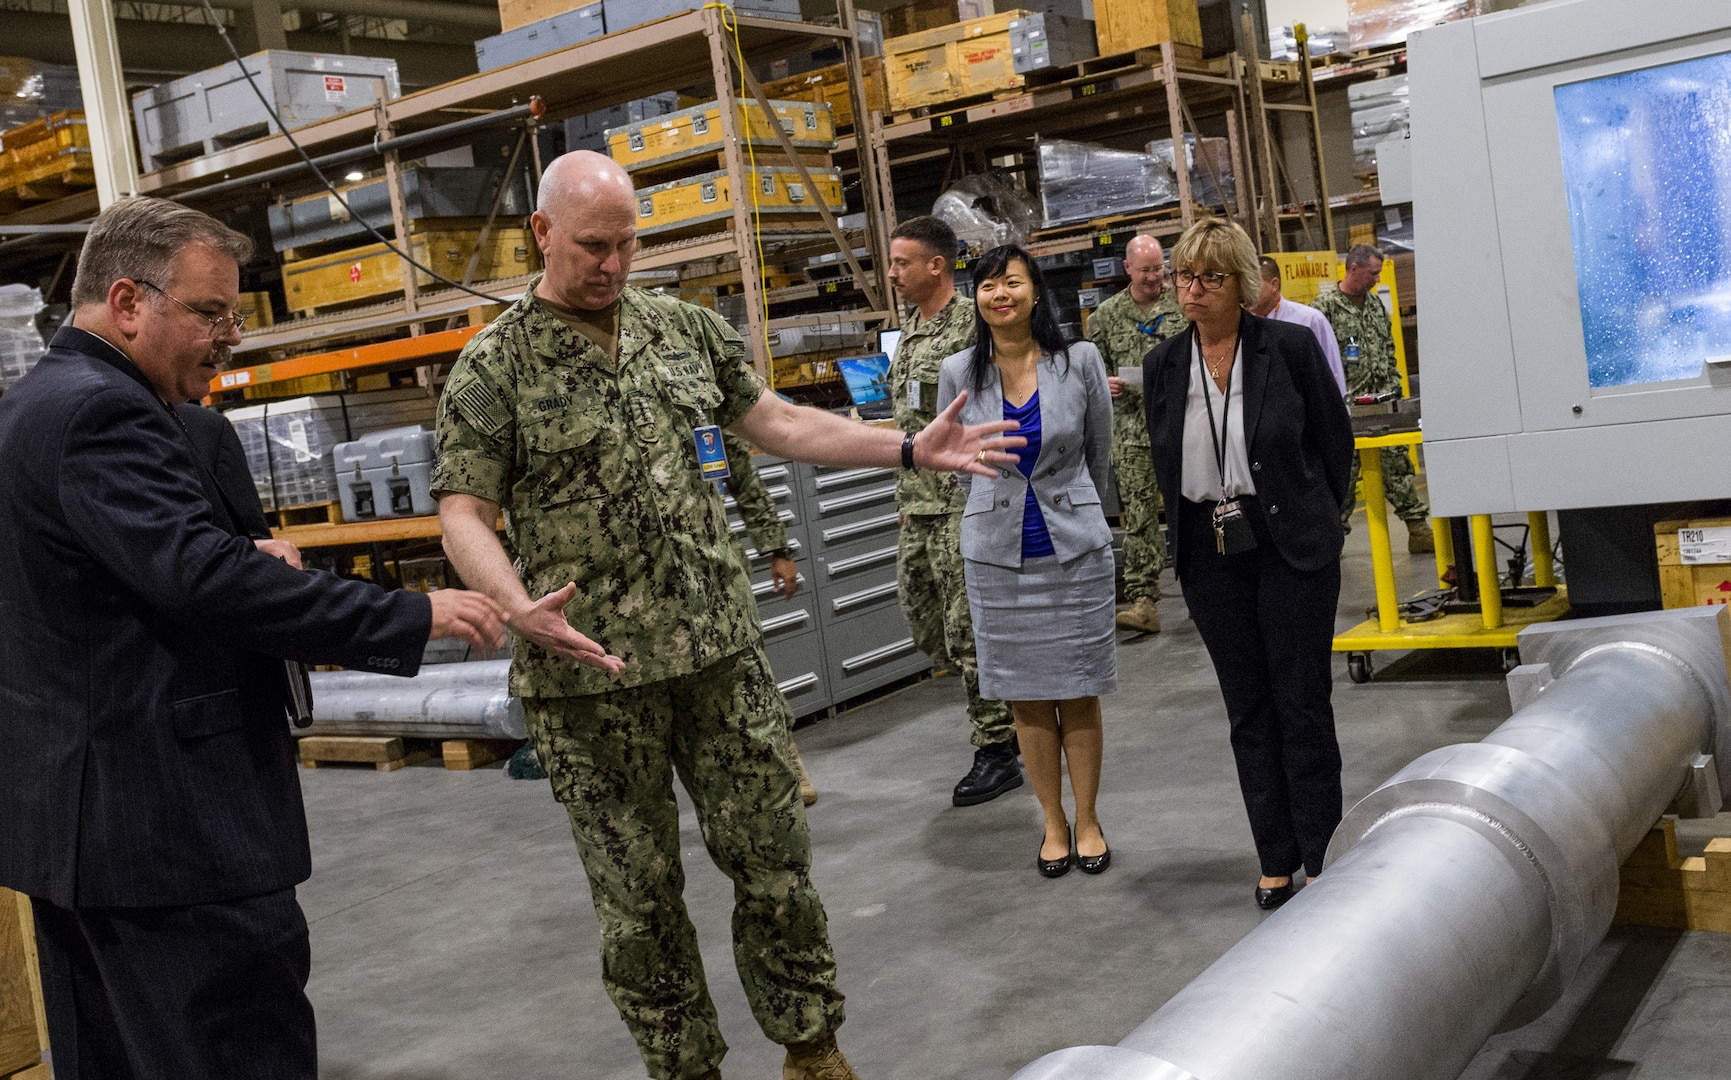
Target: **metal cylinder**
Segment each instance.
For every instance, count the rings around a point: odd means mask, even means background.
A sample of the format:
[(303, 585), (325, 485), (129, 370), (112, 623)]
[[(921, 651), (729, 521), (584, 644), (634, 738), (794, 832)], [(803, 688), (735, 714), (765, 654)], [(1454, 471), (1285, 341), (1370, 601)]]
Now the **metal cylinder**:
[(390, 735), (421, 738), (526, 738), (521, 702), (510, 695), (507, 682), (510, 660), (428, 665), (411, 679), (352, 671), (312, 673), (314, 724), (300, 733), (323, 735)]
[(1310, 1080), (1350, 1076), (1453, 1080), (1495, 1031), (1529, 1022), (1552, 1004), (1610, 925), (1616, 902), (1618, 869), (1685, 784), (1700, 757), (1731, 732), (1731, 688), (1726, 674), (1731, 612), (1696, 609), (1538, 626), (1522, 633), (1521, 646), (1551, 678), (1513, 717), (1480, 743), (1440, 748), (1415, 760), (1350, 810), (1331, 842), (1324, 873), (1114, 1047), (1074, 1048), (1043, 1057), (1017, 1074), (1017, 1080), (1249, 1080), (1274, 1075)]

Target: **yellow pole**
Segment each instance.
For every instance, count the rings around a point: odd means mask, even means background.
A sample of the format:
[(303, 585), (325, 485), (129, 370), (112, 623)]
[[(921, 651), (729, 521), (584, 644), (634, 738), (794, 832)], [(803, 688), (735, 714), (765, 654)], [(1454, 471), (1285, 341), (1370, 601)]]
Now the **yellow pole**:
[(1474, 560), (1477, 573), (1483, 625), (1485, 629), (1497, 629), (1503, 624), (1502, 601), (1497, 571), (1495, 545), (1491, 517), (1487, 515), (1472, 515), (1470, 519)]
[(1543, 510), (1528, 513), (1529, 527), (1529, 542), (1531, 546), (1534, 571), (1534, 582), (1536, 586), (1545, 587), (1556, 586), (1556, 580), (1552, 552), (1552, 540), (1549, 528), (1548, 513)]
[(1445, 575), (1455, 560), (1453, 545), (1453, 536), (1449, 518), (1430, 518), (1430, 524), (1434, 543), (1438, 588), (1447, 588), (1449, 584), (1445, 579)]
[(1360, 449), (1363, 494), (1365, 499), (1369, 542), (1377, 607), (1379, 631), (1390, 634), (1399, 628), (1399, 607), (1395, 584), (1385, 496), (1384, 477), (1379, 448)]

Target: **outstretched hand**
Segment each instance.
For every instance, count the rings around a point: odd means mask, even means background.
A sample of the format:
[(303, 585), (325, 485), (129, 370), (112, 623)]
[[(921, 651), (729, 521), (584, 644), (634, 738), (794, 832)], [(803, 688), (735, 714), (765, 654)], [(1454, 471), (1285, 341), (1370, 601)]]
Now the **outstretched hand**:
[(564, 608), (575, 597), (577, 585), (573, 582), (508, 615), (506, 624), (514, 631), (553, 653), (612, 674), (618, 674), (627, 665), (624, 659), (608, 654), (603, 647), (571, 627), (564, 614)]
[(428, 594), (432, 607), (431, 639), (461, 639), (477, 650), (487, 651), (499, 648), (503, 643), (502, 608), (483, 593), (459, 589), (439, 589)]
[(1015, 421), (998, 421), (972, 426), (963, 425), (957, 417), (969, 394), (964, 390), (925, 428), (914, 437), (915, 464), (919, 467), (939, 471), (964, 472), (987, 477), (994, 475), (998, 466), (1018, 464), (1019, 456), (1005, 451), (1026, 445), (1027, 438), (1000, 434), (1018, 427)]

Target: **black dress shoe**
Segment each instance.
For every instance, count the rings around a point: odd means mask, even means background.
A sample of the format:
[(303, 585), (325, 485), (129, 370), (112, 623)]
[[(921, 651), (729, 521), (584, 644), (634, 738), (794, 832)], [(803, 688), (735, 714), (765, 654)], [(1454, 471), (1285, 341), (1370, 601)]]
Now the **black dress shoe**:
[(1078, 852), (1075, 859), (1076, 865), (1082, 872), (1090, 874), (1099, 874), (1103, 872), (1109, 867), (1111, 860), (1111, 853), (1109, 847), (1098, 856), (1084, 856)]
[(1284, 885), (1273, 888), (1258, 887), (1255, 891), (1255, 900), (1258, 907), (1264, 910), (1272, 910), (1277, 909), (1293, 897), (1295, 893), (1294, 885), (1290, 880)]
[(972, 806), (989, 801), (1023, 784), (1023, 774), (1017, 762), (1015, 740), (1011, 739), (976, 749), (974, 763), (967, 775), (954, 787), (953, 804), (957, 806)]
[[(1062, 876), (1070, 870), (1073, 862), (1071, 855), (1067, 852), (1061, 858), (1054, 860), (1045, 859), (1037, 850), (1036, 866), (1040, 874), (1049, 878), (1054, 878)], [(1043, 837), (1041, 846), (1043, 849)]]

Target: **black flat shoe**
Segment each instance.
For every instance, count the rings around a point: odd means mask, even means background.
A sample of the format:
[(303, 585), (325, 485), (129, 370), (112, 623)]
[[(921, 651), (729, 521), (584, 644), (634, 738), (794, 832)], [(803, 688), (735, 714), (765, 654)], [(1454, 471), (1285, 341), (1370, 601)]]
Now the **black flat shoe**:
[[(1072, 857), (1067, 853), (1061, 858), (1054, 860), (1045, 859), (1037, 850), (1036, 866), (1040, 874), (1048, 878), (1054, 878), (1062, 876), (1070, 870), (1073, 862)], [(1043, 849), (1043, 837), (1041, 846)]]
[(1258, 907), (1264, 910), (1272, 910), (1277, 909), (1293, 897), (1295, 893), (1294, 884), (1289, 880), (1287, 884), (1273, 888), (1267, 888), (1257, 887), (1255, 891), (1255, 901)]
[(1083, 872), (1089, 874), (1101, 874), (1109, 867), (1111, 860), (1111, 852), (1108, 845), (1108, 849), (1097, 856), (1084, 856), (1078, 852), (1075, 858), (1076, 866)]

